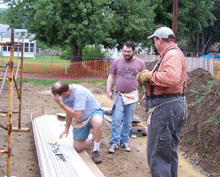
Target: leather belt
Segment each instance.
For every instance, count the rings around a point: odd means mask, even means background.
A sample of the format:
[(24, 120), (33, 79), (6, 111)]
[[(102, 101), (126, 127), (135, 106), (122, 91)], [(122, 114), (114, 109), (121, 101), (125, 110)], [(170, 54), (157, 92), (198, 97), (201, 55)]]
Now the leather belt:
[(116, 90), (115, 89), (115, 93), (127, 93), (129, 92), (124, 92)]
[(152, 99), (159, 98), (168, 98), (177, 97), (181, 97), (184, 95), (180, 94), (161, 94), (163, 95), (158, 95), (148, 96), (146, 97)]

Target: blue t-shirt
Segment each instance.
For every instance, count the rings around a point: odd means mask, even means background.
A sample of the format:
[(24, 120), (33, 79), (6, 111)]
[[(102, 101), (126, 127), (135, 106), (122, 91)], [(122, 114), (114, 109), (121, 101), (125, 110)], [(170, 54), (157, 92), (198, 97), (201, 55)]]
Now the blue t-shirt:
[(96, 110), (101, 108), (100, 104), (98, 103), (92, 93), (86, 88), (80, 85), (72, 84), (72, 92), (70, 96), (62, 98), (63, 103), (70, 107), (76, 111), (82, 111), (82, 115), (79, 121), (84, 121)]

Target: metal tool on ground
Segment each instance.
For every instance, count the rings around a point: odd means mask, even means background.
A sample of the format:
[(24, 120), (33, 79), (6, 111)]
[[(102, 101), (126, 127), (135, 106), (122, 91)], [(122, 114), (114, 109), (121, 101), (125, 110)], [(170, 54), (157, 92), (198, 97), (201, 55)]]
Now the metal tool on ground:
[(53, 143), (49, 142), (48, 143), (50, 146), (52, 151), (57, 157), (65, 162), (66, 162), (66, 160), (63, 154), (60, 150), (60, 144), (59, 146), (58, 142)]
[(107, 115), (112, 115), (118, 100), (119, 94), (121, 93), (117, 93), (117, 95), (115, 101), (113, 105), (112, 110), (106, 111), (104, 111), (104, 114)]
[[(111, 110), (105, 110), (104, 113), (106, 115), (112, 115), (118, 100), (118, 98), (120, 93), (118, 93), (116, 97), (115, 101)], [(133, 117), (132, 123), (136, 124), (134, 123), (140, 123), (140, 121), (134, 118)]]
[(132, 124), (135, 124), (133, 125), (140, 123), (142, 123), (137, 119), (133, 118), (132, 120)]

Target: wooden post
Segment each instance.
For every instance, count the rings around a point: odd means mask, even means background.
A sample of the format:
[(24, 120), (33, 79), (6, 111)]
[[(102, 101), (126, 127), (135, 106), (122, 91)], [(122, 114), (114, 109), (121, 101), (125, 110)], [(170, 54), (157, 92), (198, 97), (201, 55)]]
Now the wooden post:
[(20, 73), (20, 89), (19, 92), (20, 92), (19, 96), (20, 94), (19, 99), (19, 118), (18, 125), (18, 129), (21, 129), (21, 112), (22, 98), (22, 86), (23, 72), (23, 51), (24, 53), (23, 48), (24, 43), (22, 43), (21, 50), (21, 58)]
[(177, 42), (177, 38), (178, 24), (178, 0), (173, 0), (173, 19), (172, 28), (175, 35), (175, 44)]
[(8, 154), (7, 173), (7, 176), (10, 177), (11, 177), (11, 156), (12, 150), (11, 152), (12, 146), (12, 115), (12, 111), (13, 93), (13, 68), (14, 62), (13, 64), (14, 52), (14, 29), (11, 29), (11, 39), (10, 52), (9, 69), (9, 86), (8, 103), (8, 122), (7, 126), (8, 134), (8, 146), (7, 150)]
[(67, 63), (65, 63), (65, 76), (67, 73)]

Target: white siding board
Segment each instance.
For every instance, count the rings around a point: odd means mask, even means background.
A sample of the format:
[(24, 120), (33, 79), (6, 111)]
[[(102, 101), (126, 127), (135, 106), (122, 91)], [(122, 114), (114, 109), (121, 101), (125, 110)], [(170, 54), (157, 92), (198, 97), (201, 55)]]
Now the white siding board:
[(64, 129), (64, 123), (59, 121), (56, 116), (52, 115), (43, 115), (32, 120), (33, 132), (34, 136), (40, 171), (42, 177), (94, 177), (94, 175), (72, 146), (72, 128), (70, 129), (69, 138), (64, 138), (59, 141), (60, 148), (65, 157), (66, 163), (57, 157), (55, 155), (51, 150), (48, 141), (53, 143), (57, 141), (60, 134)]

